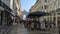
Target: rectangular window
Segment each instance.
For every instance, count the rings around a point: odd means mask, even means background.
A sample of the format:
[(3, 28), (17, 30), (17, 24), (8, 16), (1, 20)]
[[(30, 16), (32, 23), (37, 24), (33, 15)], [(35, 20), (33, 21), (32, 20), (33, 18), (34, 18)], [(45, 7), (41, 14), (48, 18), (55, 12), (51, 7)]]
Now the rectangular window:
[(60, 1), (58, 1), (58, 6), (60, 9)]
[(47, 9), (48, 6), (46, 5), (45, 4), (44, 9)]
[(46, 2), (47, 2), (47, 0), (43, 1)]

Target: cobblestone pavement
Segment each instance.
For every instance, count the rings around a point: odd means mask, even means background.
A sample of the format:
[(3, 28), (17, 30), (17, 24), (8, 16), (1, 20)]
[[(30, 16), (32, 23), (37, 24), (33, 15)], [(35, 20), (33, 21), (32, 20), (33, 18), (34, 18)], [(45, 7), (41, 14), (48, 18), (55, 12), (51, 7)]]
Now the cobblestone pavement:
[[(46, 32), (38, 31), (28, 31), (27, 28), (25, 28), (23, 24), (18, 24), (18, 25), (6, 26), (5, 27), (5, 28), (0, 29), (0, 34), (52, 34), (50, 32)], [(54, 34), (56, 34), (55, 32)]]
[(9, 26), (4, 26), (0, 27), (0, 34), (7, 34), (13, 30), (14, 30), (17, 25), (13, 25)]

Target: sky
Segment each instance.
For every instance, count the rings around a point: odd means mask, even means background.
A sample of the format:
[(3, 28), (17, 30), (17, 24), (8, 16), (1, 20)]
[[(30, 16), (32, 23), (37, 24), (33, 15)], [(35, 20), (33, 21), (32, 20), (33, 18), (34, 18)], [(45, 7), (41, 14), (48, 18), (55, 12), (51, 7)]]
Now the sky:
[(20, 0), (21, 4), (21, 11), (25, 11), (23, 10), (29, 11), (29, 10), (31, 7), (32, 6), (36, 3), (36, 0)]

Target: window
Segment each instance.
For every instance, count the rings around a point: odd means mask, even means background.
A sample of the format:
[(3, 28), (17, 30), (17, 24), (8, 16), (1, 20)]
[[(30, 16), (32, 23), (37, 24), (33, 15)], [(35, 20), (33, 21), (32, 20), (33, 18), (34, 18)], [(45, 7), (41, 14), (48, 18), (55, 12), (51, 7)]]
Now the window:
[(48, 6), (46, 5), (44, 5), (44, 9), (47, 9)]
[(60, 13), (57, 14), (60, 15)]
[(46, 2), (47, 2), (47, 0), (43, 1)]
[(59, 6), (58, 6), (60, 9), (60, 2), (59, 0), (58, 3)]
[(42, 9), (44, 8), (42, 7), (41, 7)]

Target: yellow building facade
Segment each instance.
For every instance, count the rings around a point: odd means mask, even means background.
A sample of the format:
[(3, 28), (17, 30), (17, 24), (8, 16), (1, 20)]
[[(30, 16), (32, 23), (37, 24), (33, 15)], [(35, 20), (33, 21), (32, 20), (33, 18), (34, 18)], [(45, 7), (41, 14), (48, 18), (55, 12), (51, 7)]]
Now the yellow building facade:
[(17, 14), (20, 18), (21, 14), (21, 7), (20, 0), (15, 0), (17, 8)]

